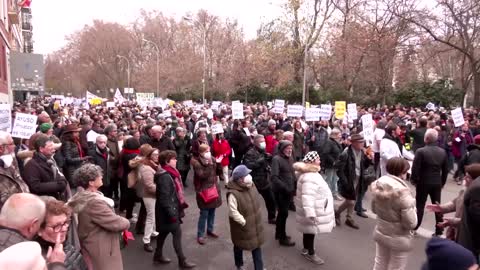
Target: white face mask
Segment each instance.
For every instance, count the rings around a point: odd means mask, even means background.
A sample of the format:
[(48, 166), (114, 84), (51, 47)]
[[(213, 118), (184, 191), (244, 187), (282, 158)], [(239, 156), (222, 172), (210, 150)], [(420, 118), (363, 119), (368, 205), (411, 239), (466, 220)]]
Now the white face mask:
[(0, 158), (4, 163), (4, 168), (8, 168), (12, 165), (13, 161), (13, 155), (11, 154), (7, 154), (0, 156)]
[(206, 159), (211, 159), (212, 155), (211, 157), (211, 152), (207, 152), (203, 154), (203, 157)]
[(261, 142), (259, 145), (261, 149), (265, 149), (266, 147), (266, 143), (265, 142)]
[(243, 183), (247, 186), (251, 186), (253, 183), (252, 177), (249, 173), (243, 180)]

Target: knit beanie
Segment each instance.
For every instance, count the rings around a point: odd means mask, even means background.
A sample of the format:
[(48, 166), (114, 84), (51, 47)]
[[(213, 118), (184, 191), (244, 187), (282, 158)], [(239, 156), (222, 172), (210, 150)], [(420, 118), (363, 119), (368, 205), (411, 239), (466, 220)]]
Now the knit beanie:
[(52, 128), (52, 124), (48, 123), (44, 123), (40, 125), (40, 131), (43, 133), (45, 133)]
[(433, 237), (427, 244), (426, 250), (427, 258), (427, 263), (423, 266), (422, 270), (466, 270), (472, 266), (476, 264), (476, 260), (471, 251), (467, 250), (462, 246), (450, 240), (445, 239), (437, 237)]

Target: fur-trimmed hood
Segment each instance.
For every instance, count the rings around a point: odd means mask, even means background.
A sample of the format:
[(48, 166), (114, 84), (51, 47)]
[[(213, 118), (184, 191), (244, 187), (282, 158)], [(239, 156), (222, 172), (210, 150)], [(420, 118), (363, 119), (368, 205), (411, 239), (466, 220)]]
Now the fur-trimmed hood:
[(33, 158), (34, 154), (35, 151), (31, 150), (20, 150), (22, 151), (18, 151), (16, 155), (17, 155), (18, 158), (22, 160), (29, 159)]
[(399, 202), (401, 208), (409, 207), (413, 204), (415, 204), (415, 199), (411, 195), (410, 189), (406, 183), (401, 179), (395, 176), (390, 175), (386, 175), (373, 182), (370, 186), (370, 190), (374, 198), (375, 199), (381, 201), (395, 200)]
[(314, 173), (318, 173), (320, 170), (320, 166), (314, 164), (302, 162), (297, 162), (293, 164), (293, 168), (295, 171), (295, 172), (300, 174), (305, 173), (309, 173), (313, 172)]
[(136, 157), (129, 161), (129, 164), (130, 168), (135, 169), (139, 168), (142, 164), (143, 166), (144, 157), (136, 156)]

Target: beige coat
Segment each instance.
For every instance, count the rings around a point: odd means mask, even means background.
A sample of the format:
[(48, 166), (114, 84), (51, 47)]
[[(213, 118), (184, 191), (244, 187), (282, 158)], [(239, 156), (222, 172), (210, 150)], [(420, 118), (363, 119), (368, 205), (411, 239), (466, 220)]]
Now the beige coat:
[(82, 253), (85, 257), (86, 261), (91, 265), (91, 269), (96, 270), (123, 270), (122, 256), (120, 250), (120, 242), (121, 232), (129, 228), (130, 225), (128, 220), (118, 215), (116, 215), (108, 201), (109, 199), (98, 193), (94, 193), (89, 191), (79, 191), (68, 203), (78, 215), (78, 234), (82, 249)]
[(416, 202), (407, 185), (402, 179), (391, 175), (385, 175), (380, 178), (371, 184), (370, 189), (373, 195), (372, 202), (372, 210), (377, 216), (377, 225), (374, 232), (374, 240), (379, 243), (394, 250), (401, 251), (408, 251), (412, 249), (413, 229), (417, 226)]
[(137, 196), (141, 198), (156, 198), (156, 185), (154, 181), (154, 176), (156, 172), (152, 167), (147, 165), (143, 164), (143, 158), (138, 157), (133, 159), (129, 162), (129, 166), (134, 170), (136, 170), (137, 176), (137, 183), (136, 187)]

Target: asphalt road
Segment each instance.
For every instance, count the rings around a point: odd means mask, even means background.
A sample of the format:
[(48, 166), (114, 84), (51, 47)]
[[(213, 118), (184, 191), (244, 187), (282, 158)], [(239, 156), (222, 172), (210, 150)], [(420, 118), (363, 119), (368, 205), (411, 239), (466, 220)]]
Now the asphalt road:
[[(317, 266), (304, 259), (300, 252), (303, 246), (301, 233), (296, 230), (295, 223), (295, 213), (290, 211), (287, 226), (287, 232), (296, 243), (295, 247), (282, 247), (274, 239), (274, 225), (267, 224), (265, 219), (265, 235), (266, 241), (262, 249), (265, 268), (269, 270), (305, 269), (320, 269), (343, 270), (351, 269), (362, 270), (372, 269), (375, 252), (375, 244), (371, 237), (375, 224), (375, 216), (369, 211), (370, 218), (366, 219), (355, 216), (356, 221), (360, 224), (360, 230), (354, 230), (344, 225), (335, 228), (332, 233), (317, 235), (315, 242), (317, 254), (326, 261), (323, 266)], [(186, 198), (190, 206), (187, 210), (183, 226), (183, 244), (184, 252), (189, 260), (197, 264), (197, 268), (202, 270), (235, 269), (233, 258), (233, 246), (230, 239), (226, 204), (225, 203), (216, 211), (215, 231), (220, 235), (220, 239), (208, 239), (207, 245), (201, 246), (196, 242), (196, 226), (199, 214), (192, 188), (188, 187), (186, 191)], [(124, 269), (135, 270), (163, 269), (167, 270), (178, 269), (177, 263), (170, 236), (166, 240), (164, 254), (173, 260), (171, 264), (154, 266), (152, 262), (153, 254), (143, 251), (142, 235), (136, 235), (136, 240), (131, 242), (123, 251)], [(420, 234), (415, 239), (414, 248), (410, 255), (407, 269), (415, 270), (420, 269), (425, 259), (424, 247), (433, 230), (434, 218), (433, 213), (426, 213)], [(442, 200), (445, 202), (454, 198), (460, 188), (454, 182), (449, 181), (444, 190)], [(244, 253), (244, 257), (246, 269), (253, 269), (251, 254)], [(369, 194), (367, 193), (364, 204), (365, 209), (370, 207)], [(263, 209), (265, 218), (267, 210)]]

